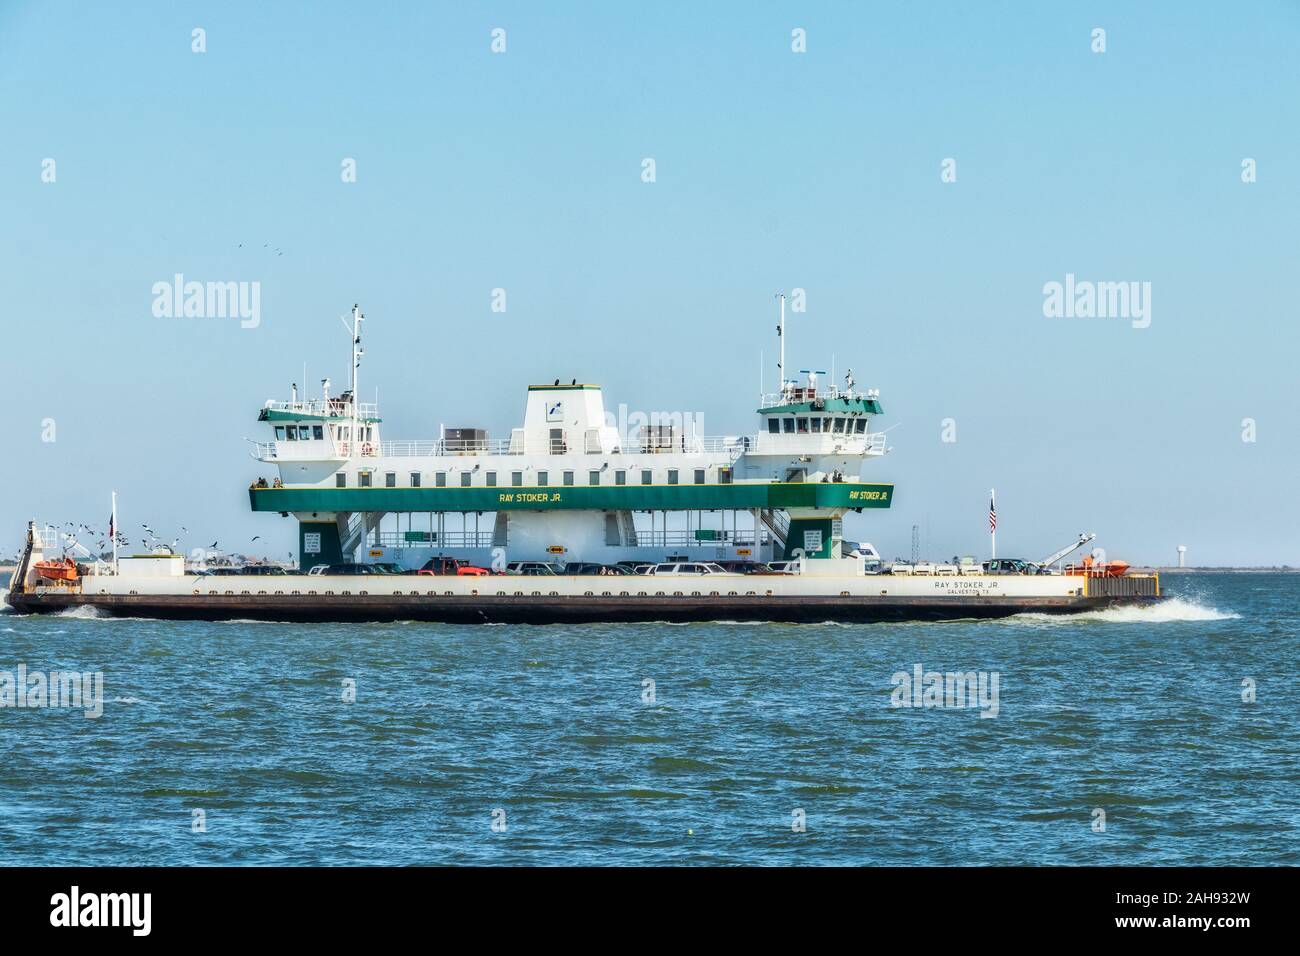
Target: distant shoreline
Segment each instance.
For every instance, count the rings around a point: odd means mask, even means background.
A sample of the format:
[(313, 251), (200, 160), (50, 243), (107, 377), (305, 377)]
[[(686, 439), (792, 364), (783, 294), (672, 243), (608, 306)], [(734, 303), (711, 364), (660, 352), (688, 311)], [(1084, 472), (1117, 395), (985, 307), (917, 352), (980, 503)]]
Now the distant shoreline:
[(1192, 567), (1157, 567), (1149, 569), (1163, 574), (1207, 574), (1258, 573), (1300, 573), (1300, 567), (1285, 566), (1256, 566)]

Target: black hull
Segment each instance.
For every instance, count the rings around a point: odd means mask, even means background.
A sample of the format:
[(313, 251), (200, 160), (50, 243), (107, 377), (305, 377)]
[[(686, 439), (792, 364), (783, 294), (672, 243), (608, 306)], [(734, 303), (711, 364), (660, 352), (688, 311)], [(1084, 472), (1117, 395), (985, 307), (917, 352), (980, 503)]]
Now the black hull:
[(18, 613), (47, 614), (88, 606), (107, 616), (192, 621), (252, 620), (293, 623), (347, 623), (413, 621), (456, 624), (548, 624), (735, 621), (787, 623), (925, 621), (1002, 618), (1021, 613), (1071, 614), (1121, 605), (1153, 605), (1163, 598), (1150, 596), (1046, 597), (766, 597), (577, 597), (382, 595), (356, 596), (88, 595), (51, 591), (11, 594), (8, 600)]

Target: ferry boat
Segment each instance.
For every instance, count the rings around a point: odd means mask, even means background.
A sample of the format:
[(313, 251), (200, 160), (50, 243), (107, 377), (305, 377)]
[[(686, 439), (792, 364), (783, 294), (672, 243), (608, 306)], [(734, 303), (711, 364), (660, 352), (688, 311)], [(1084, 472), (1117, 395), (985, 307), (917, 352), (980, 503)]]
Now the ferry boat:
[(117, 557), (80, 564), (60, 553), (59, 534), (32, 521), (7, 601), (18, 611), (35, 614), (88, 606), (109, 615), (167, 618), (346, 622), (406, 620), (471, 623), (529, 623), (729, 620), (807, 622), (1001, 617), (1027, 611), (1062, 613), (1161, 599), (1158, 575), (1079, 565), (1064, 573), (1046, 567), (1078, 544), (1039, 564), (1001, 560), (955, 565), (886, 565), (872, 547), (843, 540), (844, 514), (891, 507), (894, 484), (862, 478), (890, 449), (872, 423), (883, 411), (878, 390), (825, 384), (815, 369), (796, 381), (782, 372), (777, 392), (760, 396), (755, 434), (701, 436), (685, 416), (620, 428), (607, 410), (600, 386), (572, 381), (528, 386), (522, 424), (498, 439), (481, 427), (444, 428), (436, 441), (387, 441), (377, 405), (360, 401), (359, 379), (363, 314), (352, 308), (349, 388), (335, 397), (326, 378), (319, 396), (266, 401), (256, 416), (266, 431), (251, 452), (261, 471), (248, 489), (251, 510), (290, 518), (297, 522), (299, 566), (296, 573), (224, 575), (172, 552)]

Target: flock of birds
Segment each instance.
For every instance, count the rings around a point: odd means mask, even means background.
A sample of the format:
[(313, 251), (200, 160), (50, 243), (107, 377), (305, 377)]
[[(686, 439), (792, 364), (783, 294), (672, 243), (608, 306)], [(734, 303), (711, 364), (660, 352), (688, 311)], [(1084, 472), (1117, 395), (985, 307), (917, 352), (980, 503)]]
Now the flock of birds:
[[(80, 546), (89, 553), (95, 553), (81, 544), (78, 535), (89, 534), (92, 539), (99, 538), (97, 545), (98, 558), (105, 559), (111, 556), (111, 545), (115, 543), (119, 548), (130, 547), (133, 540), (125, 533), (117, 529), (111, 538), (107, 529), (101, 531), (89, 525), (67, 521), (60, 531), (60, 535), (68, 549)], [(147, 536), (139, 539), (141, 546), (151, 551), (159, 547), (165, 547), (174, 553), (182, 538), (177, 536), (169, 543), (163, 539), (146, 523), (141, 523), (141, 527)], [(222, 554), (218, 541), (214, 541), (205, 550), (210, 553)], [(250, 544), (260, 540), (261, 535), (251, 537)], [(182, 536), (189, 532), (183, 525), (180, 529)]]

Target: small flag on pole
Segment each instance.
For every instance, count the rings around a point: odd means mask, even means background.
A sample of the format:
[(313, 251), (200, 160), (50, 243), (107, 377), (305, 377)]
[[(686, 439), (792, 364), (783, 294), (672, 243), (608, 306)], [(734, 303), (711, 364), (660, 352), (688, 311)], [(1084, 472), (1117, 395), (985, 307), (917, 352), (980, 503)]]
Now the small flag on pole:
[(989, 529), (991, 534), (996, 531), (997, 523), (997, 516), (994, 499), (991, 496), (988, 515)]

